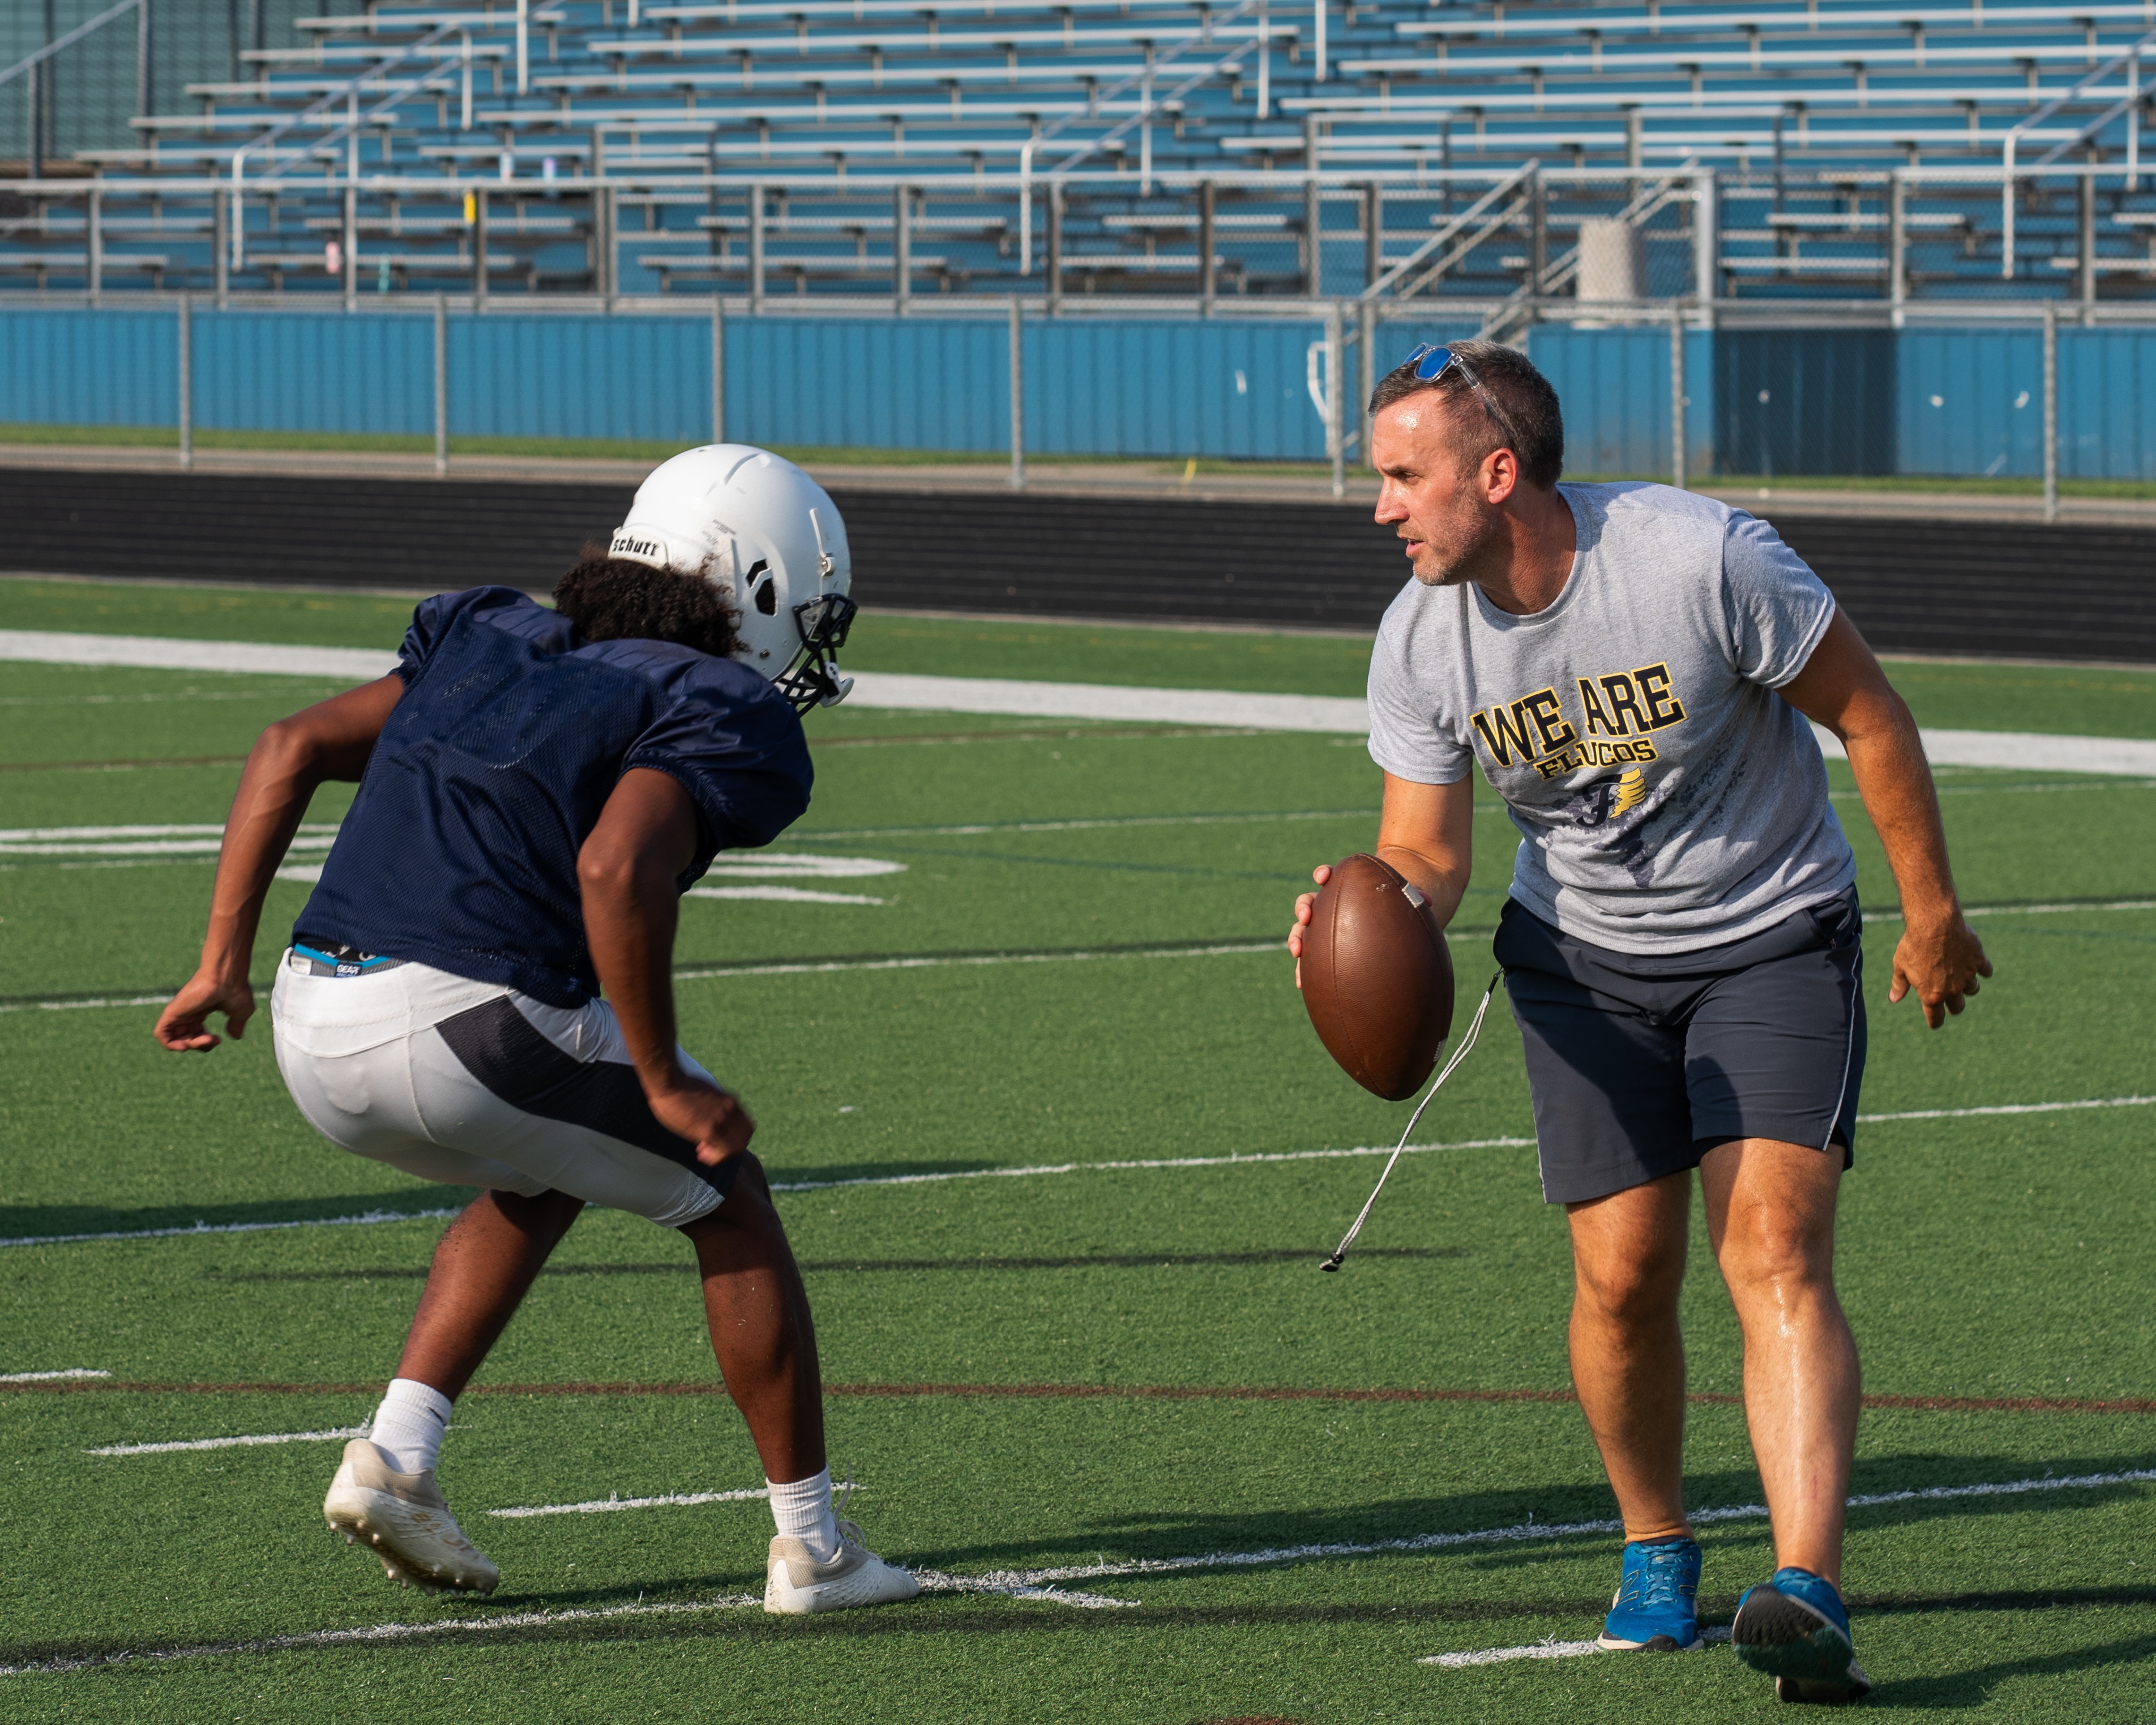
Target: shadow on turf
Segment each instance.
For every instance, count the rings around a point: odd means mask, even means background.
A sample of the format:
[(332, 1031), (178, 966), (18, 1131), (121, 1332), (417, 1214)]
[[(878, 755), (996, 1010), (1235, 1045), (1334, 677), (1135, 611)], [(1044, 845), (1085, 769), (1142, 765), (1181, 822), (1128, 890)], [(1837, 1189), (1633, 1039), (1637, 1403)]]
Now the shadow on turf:
[[(1430, 1531), (1563, 1524), (1614, 1517), (1615, 1506), (1605, 1486), (1567, 1484), (1404, 1499), (1342, 1508), (1235, 1514), (1101, 1517), (1060, 1538), (1033, 1538), (906, 1553), (903, 1562), (957, 1572), (993, 1567), (1143, 1558), (1209, 1552), (1243, 1552), (1415, 1538)], [(1851, 1490), (1856, 1495), (2007, 1481), (2042, 1474), (2062, 1478), (2156, 1468), (2156, 1454), (2049, 1457), (2039, 1471), (2025, 1456), (1901, 1455), (1861, 1459), (1853, 1471)], [(1861, 1526), (1874, 1529), (1945, 1519), (2079, 1510), (2123, 1497), (2143, 1499), (2146, 1486), (2128, 1482), (2112, 1486), (1975, 1497), (1921, 1498), (1863, 1508)], [(1700, 1509), (1759, 1503), (1762, 1485), (1750, 1469), (1686, 1474), (1687, 1499)], [(1527, 1569), (1548, 1559), (1546, 1547), (1524, 1543), (1456, 1550), (1460, 1559), (1483, 1572)], [(1724, 1546), (1770, 1538), (1763, 1518), (1712, 1526), (1709, 1543)]]
[[(2156, 1632), (2065, 1651), (2004, 1661), (1936, 1676), (1877, 1681), (1871, 1697), (1871, 1705), (1940, 1709), (1964, 1709), (1984, 1705), (1997, 1686), (2015, 1678), (2048, 1676), (2143, 1661), (2156, 1655)], [(2045, 1609), (2156, 1604), (2156, 1589), (2088, 1589), (2053, 1594), (1969, 1595), (1949, 1601), (1912, 1601), (1867, 1608), (1929, 1613), (1959, 1610), (2025, 1613)]]
[(395, 1214), (459, 1207), (477, 1196), (477, 1189), (430, 1185), (400, 1187), (391, 1191), (223, 1204), (134, 1208), (68, 1204), (0, 1205), (0, 1238), (34, 1237), (157, 1230), (321, 1220), (377, 1212)]
[[(800, 1263), (804, 1274), (1000, 1271), (1095, 1268), (1138, 1269), (1209, 1266), (1263, 1266), (1317, 1260), (1319, 1252), (1307, 1249), (1192, 1254), (1168, 1253), (964, 1259), (915, 1259), (812, 1260)], [(252, 1272), (205, 1271), (203, 1280), (232, 1284), (423, 1279), (429, 1273), (425, 1266)], [(551, 1266), (541, 1271), (542, 1276), (601, 1276), (646, 1275), (695, 1275), (695, 1264), (685, 1257), (676, 1262)], [(1370, 1248), (1358, 1252), (1358, 1258), (1430, 1260), (1461, 1257), (1460, 1249)]]
[[(1268, 1628), (1341, 1624), (1530, 1624), (1590, 1630), (1609, 1608), (1606, 1595), (1573, 1599), (1463, 1599), (1394, 1604), (1373, 1603), (1236, 1604), (1212, 1606), (1130, 1606), (1121, 1609), (1076, 1610), (1049, 1601), (980, 1601), (973, 1596), (932, 1596), (916, 1604), (808, 1618), (773, 1618), (752, 1609), (526, 1625), (487, 1633), (472, 1648), (558, 1643), (705, 1641), (721, 1636), (745, 1642), (808, 1635), (850, 1640), (913, 1635), (1019, 1635), (1110, 1630)], [(2038, 1676), (2138, 1661), (2156, 1652), (2156, 1632), (2072, 1651), (1977, 1666), (1965, 1671), (1883, 1682), (1874, 1692), (1874, 1702), (1924, 1707), (1965, 1707), (1983, 1702), (1993, 1686), (2015, 1676)], [(2000, 1592), (1852, 1601), (1859, 1611), (1919, 1615), (2008, 1613), (2156, 1605), (2156, 1587), (2063, 1589), (2041, 1593)], [(0, 1663), (24, 1664), (153, 1657), (200, 1643), (136, 1640), (23, 1643), (0, 1647)], [(503, 1597), (494, 1603), (506, 1611), (603, 1607), (635, 1597), (624, 1589)], [(738, 1574), (705, 1580), (710, 1590), (739, 1589), (745, 1579)], [(484, 1623), (488, 1608), (462, 1607), (444, 1614)], [(287, 1649), (285, 1653), (350, 1651), (350, 1645)], [(1160, 1578), (1122, 1578), (1126, 1589)]]

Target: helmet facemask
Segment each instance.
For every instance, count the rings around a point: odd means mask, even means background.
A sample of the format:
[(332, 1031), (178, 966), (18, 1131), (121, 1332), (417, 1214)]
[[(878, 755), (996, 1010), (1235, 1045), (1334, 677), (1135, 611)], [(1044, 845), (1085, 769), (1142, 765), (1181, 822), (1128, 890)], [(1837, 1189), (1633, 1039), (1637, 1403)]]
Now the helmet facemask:
[(793, 615), (802, 648), (785, 670), (771, 679), (776, 690), (801, 715), (819, 705), (836, 705), (852, 690), (854, 679), (839, 676), (835, 655), (843, 647), (859, 607), (844, 594), (827, 593), (793, 607)]

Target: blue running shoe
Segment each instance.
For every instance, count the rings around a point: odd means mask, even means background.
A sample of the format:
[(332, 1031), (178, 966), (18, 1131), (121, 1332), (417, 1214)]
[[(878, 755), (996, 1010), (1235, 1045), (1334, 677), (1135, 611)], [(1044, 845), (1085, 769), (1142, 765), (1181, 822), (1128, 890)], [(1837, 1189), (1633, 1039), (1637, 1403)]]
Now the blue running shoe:
[(1732, 1631), (1732, 1641), (1743, 1664), (1775, 1677), (1777, 1697), (1783, 1702), (1839, 1705), (1860, 1701), (1871, 1692), (1870, 1680), (1855, 1661), (1847, 1611), (1834, 1585), (1803, 1568), (1788, 1567), (1778, 1570), (1768, 1582), (1750, 1589), (1741, 1598)]
[(1620, 1584), (1597, 1645), (1606, 1651), (1684, 1651), (1703, 1646), (1697, 1628), (1696, 1599), (1702, 1564), (1701, 1548), (1695, 1540), (1685, 1538), (1653, 1542), (1630, 1542), (1625, 1546)]

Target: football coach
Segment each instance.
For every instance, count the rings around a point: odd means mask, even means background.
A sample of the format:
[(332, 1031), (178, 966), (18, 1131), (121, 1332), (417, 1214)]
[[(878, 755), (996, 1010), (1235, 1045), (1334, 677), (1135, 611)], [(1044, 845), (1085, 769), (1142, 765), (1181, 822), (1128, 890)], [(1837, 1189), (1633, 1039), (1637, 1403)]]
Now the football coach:
[[(1732, 1637), (1745, 1664), (1774, 1676), (1782, 1700), (1839, 1703), (1866, 1693), (1840, 1591), (1844, 1512), (1860, 1399), (1858, 1359), (1831, 1275), (1836, 1190), (1851, 1164), (1866, 1040), (1855, 859), (1834, 811), (1814, 721), (1840, 738), (1900, 891), (1903, 918), (1888, 1000), (1914, 993), (1933, 1028), (1961, 1010), (1992, 968), (1957, 902), (1933, 785), (1912, 716), (1824, 584), (1765, 523), (1713, 500), (1655, 484), (1561, 485), (1563, 432), (1557, 394), (1522, 353), (1488, 341), (1419, 348), (1374, 389), (1371, 450), (1382, 481), (1376, 520), (1397, 529), (1414, 574), (1381, 623), (1368, 681), (1370, 752), (1385, 775), (1377, 853), (1423, 891), (1440, 923), (1450, 922), (1470, 880), (1474, 764), (1501, 794), (1522, 837), (1495, 946), (1525, 1050), (1545, 1199), (1566, 1206), (1576, 1275), (1568, 1338), (1573, 1382), (1623, 1515), (1622, 1577), (1599, 1645), (1612, 1651), (1695, 1649), (1701, 1556), (1681, 1495), (1685, 1366), (1678, 1315), (1693, 1173), (1697, 1169), (1712, 1248), (1742, 1326), (1745, 1415), (1772, 1518), (1776, 1570), (1741, 1598)], [(1288, 944), (1298, 957), (1313, 897), (1303, 896)]]

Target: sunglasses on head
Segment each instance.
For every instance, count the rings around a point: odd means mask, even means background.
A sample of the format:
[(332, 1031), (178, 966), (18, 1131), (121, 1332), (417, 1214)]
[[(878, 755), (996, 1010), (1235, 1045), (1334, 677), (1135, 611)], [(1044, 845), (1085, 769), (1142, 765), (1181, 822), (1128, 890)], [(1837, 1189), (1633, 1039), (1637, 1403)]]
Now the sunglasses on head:
[(1418, 346), (1401, 363), (1415, 365), (1415, 376), (1419, 382), (1435, 382), (1449, 369), (1456, 367), (1471, 387), (1480, 388), (1479, 381), (1462, 357), (1449, 347), (1424, 343)]
[(1449, 370), (1456, 370), (1473, 392), (1488, 417), (1508, 439), (1517, 442), (1517, 434), (1507, 416), (1484, 386), (1464, 357), (1450, 347), (1427, 343), (1420, 344), (1401, 363), (1414, 366), (1417, 381), (1430, 382), (1440, 382)]

